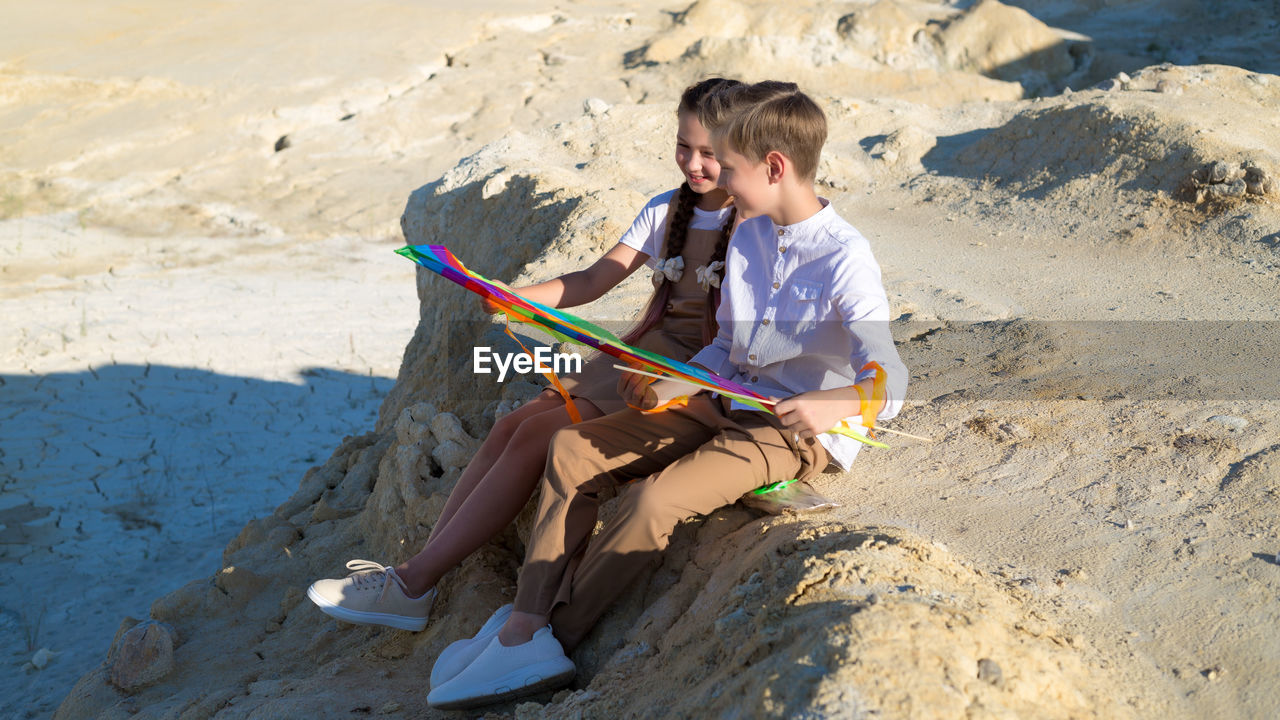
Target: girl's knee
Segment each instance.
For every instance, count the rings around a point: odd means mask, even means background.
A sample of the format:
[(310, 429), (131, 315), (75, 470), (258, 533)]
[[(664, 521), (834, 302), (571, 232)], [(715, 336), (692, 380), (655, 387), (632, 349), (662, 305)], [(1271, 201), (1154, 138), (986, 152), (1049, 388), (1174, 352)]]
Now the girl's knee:
[(495, 420), (487, 439), (492, 438), (501, 440), (503, 444), (513, 436), (519, 428), (522, 423), (521, 418), (513, 414), (507, 414)]

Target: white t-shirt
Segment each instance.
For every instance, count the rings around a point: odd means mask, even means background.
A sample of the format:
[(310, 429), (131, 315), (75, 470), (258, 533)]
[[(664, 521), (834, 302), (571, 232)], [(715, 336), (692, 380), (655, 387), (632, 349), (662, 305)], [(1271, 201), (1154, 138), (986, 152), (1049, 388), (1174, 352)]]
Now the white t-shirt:
[[(665, 238), (669, 205), (675, 197), (677, 190), (670, 190), (652, 198), (642, 209), (629, 228), (620, 239), (620, 243), (648, 255), (646, 265), (652, 268), (662, 256), (661, 252)], [(732, 209), (732, 205), (719, 210), (710, 211), (694, 208), (694, 215), (690, 223), (690, 229), (707, 230), (721, 230)]]

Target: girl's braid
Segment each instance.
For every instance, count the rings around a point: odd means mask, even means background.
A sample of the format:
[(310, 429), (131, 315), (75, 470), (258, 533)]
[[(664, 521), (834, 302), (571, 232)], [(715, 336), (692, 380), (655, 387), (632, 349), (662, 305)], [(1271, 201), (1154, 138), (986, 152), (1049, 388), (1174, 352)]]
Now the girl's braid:
[[(704, 342), (709, 344), (716, 335), (718, 328), (715, 317), (720, 300), (720, 288), (711, 286), (707, 296), (707, 311), (704, 315), (704, 326), (703, 330)], [(722, 228), (720, 237), (708, 264), (718, 261), (725, 262), (727, 253), (727, 248), (735, 226), (737, 212), (736, 205), (731, 210)], [(727, 271), (727, 266), (721, 270), (721, 284), (726, 279)]]
[(666, 230), (666, 237), (664, 243), (664, 259), (676, 257), (681, 255), (686, 241), (690, 224), (694, 215), (694, 209), (698, 196), (685, 181), (677, 191), (676, 208), (672, 214), (671, 221)]

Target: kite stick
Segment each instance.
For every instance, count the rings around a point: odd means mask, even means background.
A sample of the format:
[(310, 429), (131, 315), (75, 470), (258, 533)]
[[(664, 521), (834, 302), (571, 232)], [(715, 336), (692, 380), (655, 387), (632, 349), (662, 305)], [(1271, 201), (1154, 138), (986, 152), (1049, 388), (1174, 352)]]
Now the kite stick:
[[(933, 439), (927, 437), (916, 435), (902, 431), (877, 426), (873, 426), (874, 431), (884, 432), (922, 441), (933, 443)], [(614, 364), (614, 368), (633, 373), (659, 379), (672, 379), (677, 381), (684, 382), (683, 380), (641, 370), (622, 365)], [(764, 405), (776, 405), (778, 401), (774, 401), (763, 399), (751, 398), (757, 402)], [(723, 395), (742, 397), (732, 393), (725, 392), (714, 388), (707, 388), (715, 390)]]
[(658, 379), (671, 380), (699, 386), (726, 396), (750, 400), (765, 405), (776, 405), (777, 402), (727, 391), (717, 387), (707, 385), (691, 380), (653, 373), (622, 365), (614, 364), (614, 368), (640, 375)]

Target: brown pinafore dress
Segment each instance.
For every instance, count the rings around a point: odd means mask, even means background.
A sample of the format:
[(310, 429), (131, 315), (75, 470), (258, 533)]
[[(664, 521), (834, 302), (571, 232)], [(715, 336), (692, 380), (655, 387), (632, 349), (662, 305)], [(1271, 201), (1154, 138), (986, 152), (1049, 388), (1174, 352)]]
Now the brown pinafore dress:
[[(684, 363), (704, 347), (703, 330), (705, 314), (709, 311), (706, 293), (697, 281), (697, 268), (709, 264), (721, 235), (721, 230), (701, 230), (689, 228), (683, 250), (684, 266), (681, 279), (674, 284), (663, 319), (633, 345)], [(589, 401), (606, 415), (627, 408), (617, 390), (621, 371), (612, 366), (622, 362), (610, 355), (596, 354), (585, 364), (581, 373), (562, 378), (562, 383), (571, 396)], [(668, 228), (675, 205), (673, 201), (667, 217)]]

